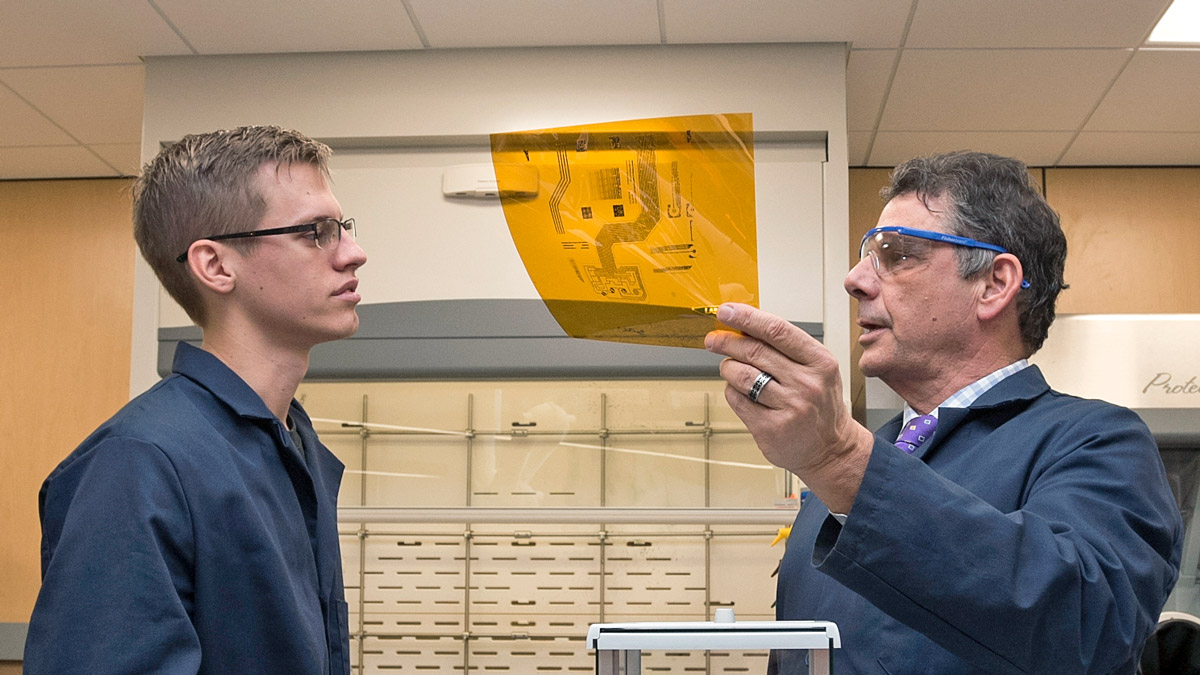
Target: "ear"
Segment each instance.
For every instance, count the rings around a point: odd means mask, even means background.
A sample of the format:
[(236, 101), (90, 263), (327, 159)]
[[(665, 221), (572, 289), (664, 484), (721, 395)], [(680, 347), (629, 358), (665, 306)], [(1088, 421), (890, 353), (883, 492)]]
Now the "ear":
[(234, 290), (237, 278), (235, 260), (236, 252), (220, 244), (206, 240), (198, 240), (190, 247), (187, 260), (192, 274), (202, 288), (217, 294), (228, 294)]
[(996, 254), (991, 271), (982, 276), (983, 288), (979, 300), (977, 312), (981, 321), (996, 318), (1010, 306), (1015, 307), (1015, 301), (1023, 280), (1023, 268), (1018, 258), (1010, 253)]

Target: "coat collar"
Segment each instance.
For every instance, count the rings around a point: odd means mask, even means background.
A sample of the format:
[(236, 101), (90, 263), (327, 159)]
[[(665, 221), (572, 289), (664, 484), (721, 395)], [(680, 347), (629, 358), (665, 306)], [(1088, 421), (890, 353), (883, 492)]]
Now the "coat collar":
[[(982, 395), (969, 408), (938, 408), (938, 428), (931, 439), (916, 452), (914, 456), (923, 457), (931, 452), (958, 426), (974, 411), (1001, 408), (1034, 399), (1051, 390), (1037, 365), (1031, 365), (1004, 379)], [(902, 421), (902, 414), (895, 417), (878, 430), (877, 434), (892, 443), (898, 435)]]
[(180, 342), (177, 346), (174, 357), (172, 371), (195, 382), (206, 389), (240, 416), (254, 419), (275, 420), (274, 414), (269, 411), (260, 396), (239, 376), (213, 354), (185, 342)]
[(1031, 400), (1047, 392), (1050, 388), (1037, 365), (1032, 365), (1006, 378), (979, 397), (969, 409), (995, 408), (1015, 402)]

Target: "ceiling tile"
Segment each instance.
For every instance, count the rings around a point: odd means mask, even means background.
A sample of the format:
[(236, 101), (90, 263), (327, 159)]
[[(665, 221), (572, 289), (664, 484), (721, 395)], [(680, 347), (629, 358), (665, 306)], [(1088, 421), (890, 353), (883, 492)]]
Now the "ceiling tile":
[(1077, 47), (1131, 48), (1140, 46), (1171, 0), (989, 0), (985, 2), (956, 0), (919, 0), (905, 47), (920, 48), (1038, 48)]
[(879, 2), (875, 0), (759, 0), (752, 2), (720, 2), (689, 0), (663, 0), (667, 43), (810, 42), (849, 42), (853, 48), (895, 48), (900, 46), (910, 7), (909, 2)]
[(1085, 131), (1175, 131), (1200, 132), (1200, 50), (1158, 50), (1138, 51), (1085, 126)]
[(158, 6), (193, 48), (202, 54), (270, 53), (420, 49), (421, 41), (402, 4), (393, 0), (354, 0), (350, 2), (296, 2), (287, 0), (156, 0)]
[(185, 54), (192, 53), (146, 0), (4, 0), (0, 5), (3, 9), (3, 19), (0, 23), (0, 65), (6, 67), (130, 63), (137, 63), (139, 56)]
[(893, 50), (851, 50), (847, 67), (847, 129), (852, 130), (873, 130), (878, 119), (897, 52)]
[(1129, 55), (1126, 50), (915, 50), (904, 50), (881, 121), (880, 129), (918, 131), (974, 131), (1075, 130), (1079, 128)]
[(607, 0), (603, 2), (588, 0), (509, 0), (505, 2), (490, 0), (408, 0), (417, 20), (431, 48), (657, 44), (661, 42), (656, 0)]
[(1050, 166), (1056, 160), (1072, 137), (1072, 132), (881, 132), (876, 135), (869, 159), (869, 166), (883, 166), (892, 167), (912, 157), (964, 149), (992, 153), (1017, 158), (1031, 166)]
[(848, 165), (852, 167), (861, 166), (865, 166), (867, 162), (868, 150), (873, 133), (869, 131), (851, 131), (847, 133), (848, 141)]
[(1095, 166), (1123, 165), (1130, 166), (1179, 165), (1200, 166), (1200, 133), (1138, 132), (1083, 132), (1077, 138), (1063, 158), (1059, 165), (1078, 166), (1084, 165)]
[[(1053, 161), (1086, 120), (1087, 125), (1064, 156), (1064, 165), (1200, 164), (1195, 152), (1200, 125), (1200, 51), (1144, 49), (1133, 52), (1169, 0), (837, 0), (758, 0), (746, 3), (711, 0), (369, 0), (306, 2), (277, 0), (0, 0), (0, 145), (5, 163), (19, 159), (39, 172), (59, 165), (67, 176), (133, 174), (140, 163), (141, 55), (336, 51), (438, 47), (475, 47), (766, 42), (847, 42), (847, 116), (850, 165), (884, 165), (942, 147), (983, 147), (1045, 165)], [(40, 163), (26, 156), (47, 153)], [(904, 46), (899, 65), (892, 55)]]
[(94, 66), (20, 69), (4, 72), (0, 77), (18, 94), (82, 143), (137, 143), (141, 141), (144, 65), (120, 66)]
[(0, 147), (0, 180), (19, 179), (69, 178), (90, 177), (111, 177), (119, 175), (115, 170), (82, 145), (63, 146)]
[(90, 150), (118, 171), (121, 175), (134, 176), (140, 172), (141, 166), (141, 147), (140, 143), (91, 144), (87, 146)]
[(8, 71), (0, 70), (0, 147), (9, 146), (67, 145), (75, 144), (75, 139), (54, 124), (4, 84)]

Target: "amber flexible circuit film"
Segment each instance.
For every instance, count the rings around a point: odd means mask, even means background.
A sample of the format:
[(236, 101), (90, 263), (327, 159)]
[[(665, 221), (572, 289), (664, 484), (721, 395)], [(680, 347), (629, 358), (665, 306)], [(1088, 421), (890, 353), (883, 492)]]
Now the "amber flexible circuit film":
[(758, 287), (752, 120), (751, 114), (715, 114), (626, 121), (491, 135), (492, 157), (504, 213), (514, 241), (536, 289), (563, 330), (572, 337), (647, 344), (702, 348), (704, 335), (718, 326), (714, 316), (717, 305), (731, 300), (758, 306)]

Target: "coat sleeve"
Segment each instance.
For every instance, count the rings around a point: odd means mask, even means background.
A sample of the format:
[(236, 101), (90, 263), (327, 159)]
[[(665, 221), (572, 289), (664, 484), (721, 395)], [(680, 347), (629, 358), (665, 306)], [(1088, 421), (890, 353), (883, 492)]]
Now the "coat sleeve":
[(190, 618), (194, 550), (190, 515), (186, 497), (171, 461), (159, 448), (137, 440), (109, 437), (55, 472), (44, 484), (41, 499), (43, 536), (42, 551), (43, 583), (31, 618), (24, 656), (25, 674), (84, 672), (92, 674), (145, 673), (195, 674), (200, 666), (200, 646)]
[[(1019, 508), (1005, 512), (942, 476), (921, 461), (894, 450), (878, 439), (857, 499), (844, 527), (827, 518), (817, 537), (812, 564), (897, 619), (981, 670), (997, 673), (1108, 673), (1128, 662), (1141, 649), (1177, 577), (1181, 554), (1182, 524), (1151, 435), (1131, 411), (1105, 406), (1053, 424), (1053, 430), (1029, 435), (1025, 440), (1041, 447), (1012, 449), (1011, 477), (1020, 492)], [(1038, 459), (1030, 465), (1014, 459), (1031, 454)]]

